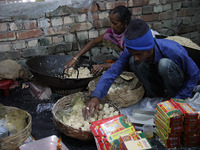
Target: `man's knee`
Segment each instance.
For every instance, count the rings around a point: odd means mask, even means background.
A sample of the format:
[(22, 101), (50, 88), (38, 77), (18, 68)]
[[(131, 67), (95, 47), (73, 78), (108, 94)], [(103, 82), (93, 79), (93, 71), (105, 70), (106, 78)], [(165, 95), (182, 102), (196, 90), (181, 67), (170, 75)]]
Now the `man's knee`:
[(175, 63), (173, 61), (167, 58), (164, 58), (160, 59), (160, 60), (158, 64), (158, 70), (160, 74), (167, 73), (165, 72), (169, 70), (168, 69), (170, 65), (170, 64)]
[(180, 87), (183, 83), (184, 78), (184, 74), (181, 68), (173, 61), (167, 58), (162, 58), (159, 62), (158, 67), (158, 71), (162, 78), (169, 81), (168, 82), (168, 83), (174, 86)]

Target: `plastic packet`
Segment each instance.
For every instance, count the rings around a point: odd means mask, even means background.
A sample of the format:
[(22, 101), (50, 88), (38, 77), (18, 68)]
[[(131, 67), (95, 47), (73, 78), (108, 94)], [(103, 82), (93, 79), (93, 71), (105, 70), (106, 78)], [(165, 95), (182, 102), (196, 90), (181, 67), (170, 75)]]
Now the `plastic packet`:
[(145, 97), (143, 98), (138, 102), (137, 103), (130, 106), (129, 107), (121, 108), (121, 112), (125, 115), (131, 116), (134, 109), (138, 109), (148, 111), (154, 111), (155, 113), (155, 108), (157, 107), (157, 103), (167, 100), (163, 98), (156, 98), (158, 97), (153, 98)]
[(36, 113), (39, 114), (44, 111), (51, 111), (54, 105), (54, 103), (41, 103), (43, 104), (38, 104), (36, 109)]
[(197, 91), (193, 97), (186, 100), (187, 103), (193, 108), (197, 111), (200, 111), (200, 93), (198, 92)]

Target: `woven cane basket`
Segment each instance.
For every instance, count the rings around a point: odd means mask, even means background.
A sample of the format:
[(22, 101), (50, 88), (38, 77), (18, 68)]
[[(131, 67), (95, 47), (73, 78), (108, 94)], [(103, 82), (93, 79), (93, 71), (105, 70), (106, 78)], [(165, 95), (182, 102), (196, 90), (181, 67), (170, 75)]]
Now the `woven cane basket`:
[[(72, 137), (78, 139), (82, 141), (89, 141), (94, 140), (93, 135), (91, 131), (84, 131), (80, 129), (76, 129), (71, 126), (69, 126), (60, 121), (57, 116), (58, 116), (59, 112), (60, 112), (65, 109), (68, 109), (72, 99), (76, 93), (74, 93), (66, 96), (58, 100), (54, 105), (52, 109), (53, 119), (54, 123), (56, 124), (57, 128), (67, 136)], [(88, 91), (84, 91), (86, 92), (82, 92), (86, 101), (86, 103), (90, 100), (90, 96)], [(119, 108), (111, 104), (108, 105), (115, 107), (114, 108), (119, 111)], [(101, 102), (101, 103), (105, 103), (106, 101), (104, 98)]]
[[(120, 108), (127, 107), (136, 103), (139, 102), (144, 95), (145, 91), (143, 86), (134, 73), (125, 71), (114, 81), (113, 85), (114, 83), (116, 87), (116, 90), (112, 92), (108, 92), (105, 98), (113, 104)], [(100, 77), (89, 82), (88, 87), (88, 88), (91, 94), (92, 93), (96, 86), (100, 78)], [(123, 84), (126, 84), (126, 89), (125, 87), (121, 88), (117, 88)]]
[[(15, 134), (14, 135), (3, 138), (0, 138), (0, 150), (15, 150), (30, 136), (32, 129), (32, 118), (30, 114), (28, 112), (24, 111), (23, 112), (25, 113), (26, 119), (25, 117), (27, 125), (26, 126), (23, 130), (19, 131)], [(21, 110), (21, 109), (14, 107), (4, 106), (6, 114), (7, 113), (12, 113), (10, 112)]]

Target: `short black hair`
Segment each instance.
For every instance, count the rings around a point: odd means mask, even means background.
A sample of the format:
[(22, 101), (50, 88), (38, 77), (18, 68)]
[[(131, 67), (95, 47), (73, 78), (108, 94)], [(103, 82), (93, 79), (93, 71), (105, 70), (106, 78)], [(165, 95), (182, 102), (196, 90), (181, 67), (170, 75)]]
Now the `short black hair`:
[(120, 20), (123, 24), (126, 20), (128, 25), (129, 24), (131, 20), (131, 15), (132, 15), (130, 11), (127, 7), (121, 5), (119, 6), (118, 6), (113, 9), (109, 12), (109, 14), (114, 13), (112, 14), (117, 14), (119, 18), (118, 17), (119, 20), (119, 22)]
[(149, 27), (148, 25), (144, 20), (140, 19), (133, 19), (130, 23), (128, 27), (126, 32), (125, 33), (125, 38), (129, 39), (130, 40), (135, 39), (142, 36), (148, 32), (149, 31)]

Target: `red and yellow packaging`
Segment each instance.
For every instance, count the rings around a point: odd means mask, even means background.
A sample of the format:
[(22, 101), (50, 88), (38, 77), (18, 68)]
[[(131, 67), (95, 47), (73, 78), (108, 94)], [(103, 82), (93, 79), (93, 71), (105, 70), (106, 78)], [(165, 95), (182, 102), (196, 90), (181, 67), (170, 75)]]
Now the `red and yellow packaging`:
[(184, 118), (187, 119), (187, 118), (190, 119), (198, 119), (198, 113), (189, 105), (184, 101), (186, 100), (172, 98), (171, 97), (170, 101), (174, 106), (181, 110), (181, 112), (184, 114)]
[[(172, 98), (168, 101), (163, 102), (157, 104), (156, 112), (154, 120), (155, 122), (156, 128), (156, 132), (159, 137), (163, 143), (164, 143), (167, 148), (179, 147), (181, 143), (185, 147), (195, 146), (199, 145), (200, 140), (199, 133), (198, 125), (199, 123), (199, 114), (190, 106), (183, 100), (179, 99)], [(178, 119), (181, 114), (182, 112), (182, 120)], [(178, 129), (182, 128), (182, 130)], [(173, 115), (170, 114), (172, 113)]]
[(157, 104), (157, 110), (161, 113), (165, 120), (166, 120), (167, 124), (170, 124), (171, 122), (178, 121), (182, 121), (183, 119), (183, 113), (171, 103), (168, 101), (163, 101), (165, 102), (161, 102)]
[(173, 132), (171, 133), (167, 132), (165, 128), (156, 120), (155, 119), (155, 123), (156, 127), (159, 131), (163, 133), (163, 135), (167, 138), (176, 137), (180, 137), (182, 132)]
[(189, 135), (187, 134), (183, 134), (182, 137), (183, 141), (186, 142), (195, 142), (195, 140), (198, 144), (199, 140), (199, 134), (193, 134)]
[(105, 122), (113, 119), (124, 115), (117, 115), (112, 117), (111, 117), (100, 120), (99, 120), (92, 122), (90, 128), (94, 136), (101, 136), (101, 134), (100, 134), (98, 129), (100, 128), (100, 124), (104, 123)]
[(156, 109), (156, 113), (159, 117), (167, 126), (171, 128), (179, 126), (182, 126), (183, 125), (183, 121), (181, 120), (175, 120), (171, 122), (169, 122), (165, 119), (167, 118), (163, 118), (165, 117), (160, 113), (162, 112), (158, 111), (157, 107)]
[(161, 131), (157, 128), (154, 129), (156, 129), (156, 133), (159, 137), (165, 146), (165, 147), (169, 148), (180, 147), (180, 139), (181, 138), (177, 137), (166, 138), (162, 132), (159, 132)]
[(154, 120), (155, 120), (160, 123), (165, 130), (169, 133), (180, 132), (184, 131), (183, 130), (182, 122), (179, 123), (178, 121), (176, 124), (176, 126), (171, 128), (165, 124), (165, 123), (156, 113), (155, 116)]
[(91, 127), (90, 128), (95, 138), (96, 144), (97, 144), (97, 148), (103, 150), (110, 150), (115, 149), (120, 147), (120, 143), (119, 139), (121, 135), (135, 132), (135, 129), (128, 117), (124, 115), (119, 115), (114, 117), (103, 119), (104, 120), (99, 120), (91, 123)]
[(150, 143), (149, 142), (146, 138), (144, 134), (140, 131), (137, 131), (131, 134), (127, 134), (123, 135), (120, 136), (120, 150), (134, 150), (132, 149), (137, 150), (150, 149), (152, 148)]

